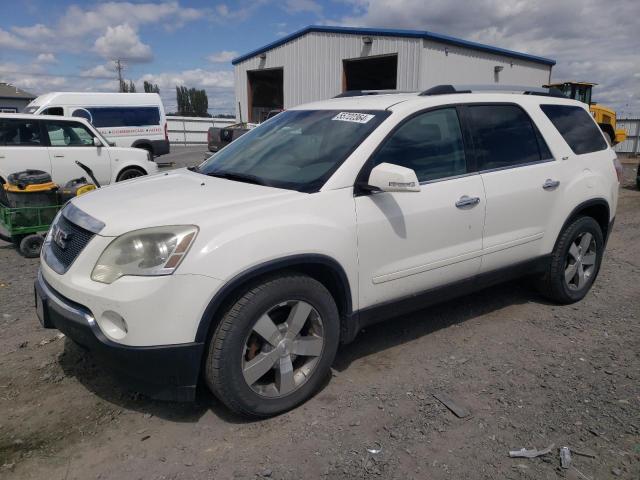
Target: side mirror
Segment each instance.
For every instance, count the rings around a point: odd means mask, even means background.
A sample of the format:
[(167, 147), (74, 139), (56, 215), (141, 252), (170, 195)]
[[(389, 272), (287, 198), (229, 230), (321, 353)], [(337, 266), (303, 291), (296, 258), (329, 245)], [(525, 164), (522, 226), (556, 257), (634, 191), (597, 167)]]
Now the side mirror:
[(102, 147), (103, 145), (101, 141), (98, 137), (93, 137), (93, 145), (97, 147)]
[(381, 163), (372, 169), (368, 182), (369, 186), (384, 192), (420, 192), (421, 188), (415, 171), (409, 168), (404, 167), (388, 163)]

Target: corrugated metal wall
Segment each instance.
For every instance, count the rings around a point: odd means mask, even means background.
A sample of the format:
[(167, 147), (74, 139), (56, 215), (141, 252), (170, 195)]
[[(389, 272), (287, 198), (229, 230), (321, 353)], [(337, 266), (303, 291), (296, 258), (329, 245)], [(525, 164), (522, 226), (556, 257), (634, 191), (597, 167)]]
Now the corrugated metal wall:
[[(421, 88), (425, 89), (437, 84), (493, 84), (541, 86), (549, 82), (551, 66), (505, 56), (440, 43), (429, 40), (423, 40), (424, 48), (421, 76)], [(504, 69), (497, 73), (495, 71), (495, 66), (500, 66)]]
[(494, 66), (499, 65), (505, 67), (499, 75), (499, 83), (510, 84), (541, 85), (548, 82), (551, 66), (438, 43), (417, 38), (373, 36), (371, 45), (364, 45), (361, 35), (312, 32), (266, 52), (266, 59), (254, 57), (235, 65), (235, 85), (236, 103), (240, 102), (243, 121), (248, 120), (247, 101), (248, 91), (247, 72), (253, 70), (284, 67), (284, 107), (289, 108), (304, 103), (333, 97), (342, 91), (343, 60), (389, 54), (398, 54), (398, 90), (422, 90), (441, 83), (494, 83)]
[(614, 147), (616, 152), (625, 153), (640, 153), (640, 119), (617, 119), (617, 128), (624, 129), (627, 133), (627, 139)]

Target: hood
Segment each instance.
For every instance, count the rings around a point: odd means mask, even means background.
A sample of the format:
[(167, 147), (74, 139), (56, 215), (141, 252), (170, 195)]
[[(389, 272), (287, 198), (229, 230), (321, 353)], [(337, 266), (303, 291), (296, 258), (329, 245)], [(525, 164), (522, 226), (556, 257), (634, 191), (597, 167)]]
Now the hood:
[(99, 235), (106, 236), (118, 236), (133, 230), (150, 227), (168, 225), (196, 225), (200, 227), (208, 223), (221, 222), (228, 218), (232, 220), (249, 211), (267, 209), (277, 204), (305, 194), (299, 192), (256, 185), (207, 176), (183, 169), (151, 176), (147, 176), (107, 186), (76, 198), (72, 202), (74, 206), (105, 224)]

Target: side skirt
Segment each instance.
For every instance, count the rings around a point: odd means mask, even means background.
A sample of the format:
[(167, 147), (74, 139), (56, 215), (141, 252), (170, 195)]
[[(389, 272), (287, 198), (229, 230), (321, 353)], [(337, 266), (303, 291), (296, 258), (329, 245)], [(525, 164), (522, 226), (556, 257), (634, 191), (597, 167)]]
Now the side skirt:
[(540, 257), (496, 270), (478, 275), (474, 277), (432, 289), (396, 300), (371, 306), (353, 313), (348, 322), (350, 327), (342, 339), (343, 343), (348, 343), (353, 340), (362, 328), (396, 317), (420, 310), (424, 308), (456, 298), (498, 284), (521, 277), (543, 273), (549, 263), (551, 256), (545, 255)]

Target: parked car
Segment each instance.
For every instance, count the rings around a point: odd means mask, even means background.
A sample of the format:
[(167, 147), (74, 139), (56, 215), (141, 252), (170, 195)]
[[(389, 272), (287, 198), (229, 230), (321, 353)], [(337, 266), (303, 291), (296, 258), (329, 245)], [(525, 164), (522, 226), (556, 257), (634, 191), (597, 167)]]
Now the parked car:
[(58, 329), (100, 355), (138, 390), (157, 398), (192, 400), (200, 378), (228, 408), (247, 416), (270, 416), (298, 406), (318, 390), (327, 376), (339, 344), (351, 342), (360, 329), (372, 323), (522, 275), (535, 276), (548, 299), (565, 305), (582, 299), (595, 281), (615, 216), (619, 183), (617, 158), (583, 103), (534, 91), (526, 95), (472, 91), (461, 93), (451, 85), (417, 94), (398, 94), (334, 99), (296, 107), (255, 128), (191, 171), (184, 169), (102, 190), (74, 200), (59, 215), (47, 238), (36, 285), (38, 314), (44, 327)]
[(92, 169), (98, 181), (103, 185), (148, 174), (156, 173), (158, 168), (155, 162), (151, 161), (149, 152), (138, 149), (112, 147), (100, 133), (84, 119), (53, 116), (36, 116), (28, 114), (0, 114), (0, 183), (5, 184), (10, 174), (28, 169), (48, 172), (56, 184), (62, 185), (86, 174), (75, 162), (79, 161)]
[(154, 157), (170, 153), (170, 144), (168, 138), (167, 122), (163, 104), (159, 95), (155, 93), (126, 93), (68, 92), (54, 92), (37, 97), (25, 108), (24, 113), (43, 115), (57, 115), (83, 118), (93, 124), (107, 139), (114, 142), (114, 146), (139, 148), (147, 151)]
[[(208, 129), (207, 142), (209, 151), (215, 153), (225, 146), (257, 126), (259, 124), (251, 123), (239, 123), (223, 127), (211, 127)], [(266, 116), (265, 121), (274, 117), (283, 110), (270, 110)]]

